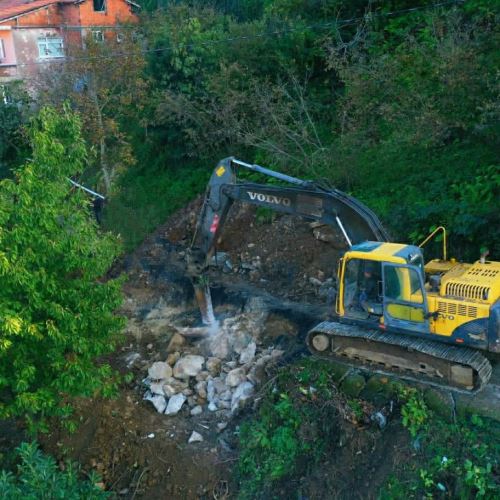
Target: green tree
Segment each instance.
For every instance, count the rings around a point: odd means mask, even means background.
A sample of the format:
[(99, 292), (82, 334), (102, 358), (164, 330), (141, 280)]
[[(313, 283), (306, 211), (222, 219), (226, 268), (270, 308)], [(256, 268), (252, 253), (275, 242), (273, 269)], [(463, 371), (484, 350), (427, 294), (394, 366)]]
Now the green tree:
[(29, 133), (32, 149), (32, 159), (16, 171), (14, 179), (0, 181), (0, 274), (2, 282), (0, 295), (0, 418), (23, 416), (32, 424), (36, 423), (36, 416), (55, 415), (66, 416), (71, 410), (61, 402), (68, 396), (78, 395), (89, 396), (100, 390), (107, 395), (118, 379), (108, 365), (96, 363), (96, 357), (112, 350), (123, 322), (114, 312), (121, 300), (121, 280), (102, 280), (120, 249), (117, 240), (109, 234), (101, 234), (92, 218), (89, 201), (82, 192), (73, 190), (68, 178), (80, 173), (86, 163), (86, 147), (82, 138), (80, 119), (65, 107), (61, 112), (44, 107), (31, 125)]

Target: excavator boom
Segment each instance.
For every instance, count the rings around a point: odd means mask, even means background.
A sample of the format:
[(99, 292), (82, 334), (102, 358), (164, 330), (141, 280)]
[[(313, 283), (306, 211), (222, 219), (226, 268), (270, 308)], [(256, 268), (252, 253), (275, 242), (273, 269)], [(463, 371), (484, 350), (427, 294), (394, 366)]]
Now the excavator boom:
[[(339, 228), (348, 247), (364, 241), (389, 241), (389, 235), (378, 218), (371, 210), (358, 200), (339, 190), (325, 188), (314, 182), (301, 180), (257, 165), (252, 165), (233, 158), (226, 158), (218, 164), (209, 182), (203, 207), (193, 245), (198, 253), (197, 259), (208, 259), (214, 252), (216, 243), (224, 224), (230, 207), (234, 201), (238, 201), (302, 217), (309, 220), (318, 221)], [(238, 181), (236, 172), (240, 169), (256, 172), (292, 185), (287, 186)], [(192, 275), (199, 274), (199, 266), (194, 268)]]

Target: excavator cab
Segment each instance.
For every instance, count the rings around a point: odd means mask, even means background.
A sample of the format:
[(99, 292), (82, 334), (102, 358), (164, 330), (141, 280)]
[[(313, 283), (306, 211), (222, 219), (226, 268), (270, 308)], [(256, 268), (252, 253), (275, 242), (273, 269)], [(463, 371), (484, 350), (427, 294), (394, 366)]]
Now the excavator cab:
[(390, 243), (372, 242), (364, 242), (351, 248), (344, 256), (339, 267), (339, 293), (337, 303), (337, 312), (341, 318), (371, 323), (382, 328), (390, 327), (394, 329), (425, 333), (429, 332), (428, 310), (425, 286), (425, 276), (421, 251), (415, 246)]

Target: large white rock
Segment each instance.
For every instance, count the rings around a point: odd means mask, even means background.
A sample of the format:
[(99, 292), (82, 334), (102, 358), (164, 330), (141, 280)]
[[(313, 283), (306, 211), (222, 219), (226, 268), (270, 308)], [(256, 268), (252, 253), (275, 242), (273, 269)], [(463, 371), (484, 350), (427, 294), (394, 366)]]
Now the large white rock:
[(149, 387), (151, 392), (154, 394), (160, 395), (164, 396), (165, 394), (163, 388), (163, 384), (161, 383), (151, 383)]
[(236, 387), (246, 380), (246, 375), (245, 371), (241, 366), (240, 368), (236, 368), (230, 371), (227, 375), (225, 382), (227, 386), (232, 387)]
[(200, 415), (203, 411), (203, 409), (201, 405), (197, 405), (193, 407), (190, 412), (191, 416), (195, 416)]
[(174, 377), (181, 379), (186, 379), (190, 377), (195, 377), (202, 369), (205, 360), (203, 356), (195, 355), (186, 355), (178, 360), (174, 366), (173, 373)]
[(167, 405), (165, 398), (161, 395), (153, 394), (148, 391), (144, 396), (144, 400), (150, 401), (155, 407), (156, 409), (159, 413), (163, 413), (164, 412)]
[(244, 406), (247, 401), (253, 396), (254, 392), (254, 387), (252, 383), (248, 381), (243, 381), (237, 388), (233, 394), (231, 402), (231, 412), (234, 413)]
[(256, 343), (252, 341), (252, 342), (249, 343), (247, 347), (246, 347), (241, 351), (239, 360), (240, 364), (246, 364), (250, 362), (254, 359), (256, 351)]
[(201, 434), (195, 431), (193, 431), (188, 441), (188, 443), (201, 442), (203, 441), (203, 438)]
[(172, 376), (172, 368), (165, 362), (159, 361), (154, 363), (148, 370), (148, 374), (151, 379), (159, 380), (163, 379), (167, 379)]
[(165, 412), (166, 415), (174, 415), (178, 413), (186, 400), (186, 396), (182, 394), (176, 394), (169, 399)]
[(207, 340), (207, 347), (210, 353), (215, 357), (221, 359), (226, 359), (231, 353), (228, 335), (224, 330), (216, 335)]

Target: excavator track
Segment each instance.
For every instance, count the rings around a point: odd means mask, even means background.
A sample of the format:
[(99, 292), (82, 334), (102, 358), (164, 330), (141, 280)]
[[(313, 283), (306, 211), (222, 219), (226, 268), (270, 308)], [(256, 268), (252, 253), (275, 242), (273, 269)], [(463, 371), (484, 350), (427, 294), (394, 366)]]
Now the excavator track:
[(373, 372), (396, 376), (403, 379), (423, 383), (470, 394), (480, 391), (489, 380), (492, 370), (490, 362), (479, 352), (469, 348), (450, 345), (401, 334), (386, 333), (373, 329), (364, 329), (351, 325), (326, 321), (319, 324), (308, 333), (306, 342), (311, 353), (315, 356), (351, 366), (363, 368)]

